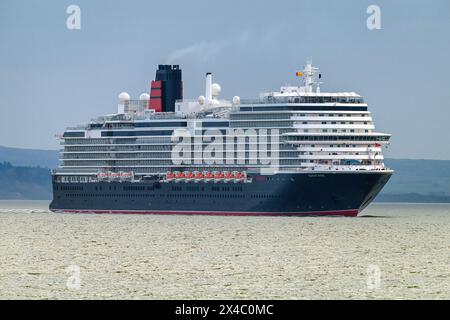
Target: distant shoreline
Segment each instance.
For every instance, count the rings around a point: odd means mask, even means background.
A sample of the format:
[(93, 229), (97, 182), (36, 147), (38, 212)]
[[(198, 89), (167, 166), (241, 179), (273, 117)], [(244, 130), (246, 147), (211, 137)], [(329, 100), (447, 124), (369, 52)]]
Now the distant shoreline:
[(437, 195), (423, 194), (413, 193), (397, 194), (382, 193), (373, 201), (375, 202), (387, 203), (385, 202), (397, 203), (450, 203), (450, 196), (442, 195)]

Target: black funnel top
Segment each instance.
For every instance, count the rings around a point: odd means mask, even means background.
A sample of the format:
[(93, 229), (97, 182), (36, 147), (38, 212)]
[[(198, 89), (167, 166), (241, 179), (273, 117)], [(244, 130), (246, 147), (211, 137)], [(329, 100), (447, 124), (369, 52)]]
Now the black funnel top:
[(182, 72), (178, 65), (159, 65), (156, 74), (155, 81), (161, 81), (162, 85), (161, 91), (162, 107), (163, 112), (175, 112), (175, 101), (183, 98), (182, 76)]

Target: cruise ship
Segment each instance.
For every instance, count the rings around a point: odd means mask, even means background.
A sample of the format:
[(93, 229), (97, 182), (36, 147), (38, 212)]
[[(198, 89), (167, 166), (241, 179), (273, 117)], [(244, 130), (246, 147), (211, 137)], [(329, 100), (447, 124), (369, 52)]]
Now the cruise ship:
[(357, 216), (376, 196), (394, 172), (384, 165), (382, 149), (389, 144), (390, 134), (376, 132), (368, 106), (361, 95), (354, 92), (321, 92), (321, 78), (318, 68), (307, 62), (302, 71), (296, 71), (297, 86), (282, 86), (279, 91), (264, 92), (257, 98), (248, 100), (235, 96), (230, 100), (220, 99), (221, 87), (212, 81), (212, 73), (206, 73), (204, 94), (193, 100), (183, 99), (182, 71), (178, 65), (159, 65), (148, 92), (133, 100), (126, 91), (119, 94), (117, 111), (91, 120), (85, 124), (67, 128), (59, 137), (62, 145), (59, 168), (52, 170), (53, 198), (49, 208), (56, 212), (83, 213), (188, 214), (205, 215), (333, 216)]

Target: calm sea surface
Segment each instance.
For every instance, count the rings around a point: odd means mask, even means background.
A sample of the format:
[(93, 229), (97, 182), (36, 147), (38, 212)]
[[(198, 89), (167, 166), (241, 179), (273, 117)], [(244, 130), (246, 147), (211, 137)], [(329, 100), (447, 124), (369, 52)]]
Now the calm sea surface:
[(118, 298), (141, 299), (213, 299), (309, 299), (412, 298), (450, 299), (450, 204), (372, 204), (359, 218), (237, 217), (119, 215), (57, 214), (48, 211), (48, 201), (0, 201), (0, 299), (111, 299)]

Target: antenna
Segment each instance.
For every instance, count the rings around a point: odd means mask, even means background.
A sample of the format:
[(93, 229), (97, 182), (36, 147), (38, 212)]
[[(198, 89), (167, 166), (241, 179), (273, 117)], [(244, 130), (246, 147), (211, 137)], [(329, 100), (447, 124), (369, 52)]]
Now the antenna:
[[(318, 78), (319, 70), (317, 67), (313, 67), (312, 64), (312, 60), (309, 60), (305, 66), (303, 70), (304, 80), (305, 92), (308, 93), (312, 93), (313, 91), (313, 84), (317, 84), (317, 89), (319, 93), (320, 91), (320, 82), (316, 79)], [(321, 77), (320, 75), (319, 78)]]

